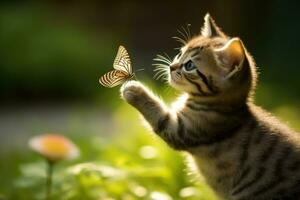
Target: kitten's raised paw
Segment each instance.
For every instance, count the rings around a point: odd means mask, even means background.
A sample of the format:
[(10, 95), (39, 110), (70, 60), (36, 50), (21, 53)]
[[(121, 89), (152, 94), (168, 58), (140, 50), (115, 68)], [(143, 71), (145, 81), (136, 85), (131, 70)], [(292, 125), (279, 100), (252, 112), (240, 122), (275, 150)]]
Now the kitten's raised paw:
[(142, 99), (143, 99), (144, 95), (145, 95), (145, 91), (144, 86), (140, 82), (132, 80), (124, 84), (121, 88), (121, 94), (122, 98), (126, 100), (127, 102), (131, 104), (135, 104)]

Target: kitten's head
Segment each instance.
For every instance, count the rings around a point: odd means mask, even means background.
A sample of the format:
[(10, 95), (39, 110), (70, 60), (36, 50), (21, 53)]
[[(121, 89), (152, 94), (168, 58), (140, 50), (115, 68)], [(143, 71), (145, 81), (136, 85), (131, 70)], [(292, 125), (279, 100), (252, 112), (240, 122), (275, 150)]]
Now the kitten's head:
[(235, 37), (231, 38), (225, 35), (215, 23), (208, 13), (205, 17), (205, 21), (201, 33), (197, 36), (192, 38), (182, 47), (169, 66), (169, 73), (168, 80), (171, 86), (181, 91), (187, 92), (192, 95), (201, 97), (201, 99), (211, 101), (215, 100), (242, 101), (247, 99), (251, 90), (255, 87), (256, 75), (255, 67), (251, 57), (248, 53), (240, 39)]

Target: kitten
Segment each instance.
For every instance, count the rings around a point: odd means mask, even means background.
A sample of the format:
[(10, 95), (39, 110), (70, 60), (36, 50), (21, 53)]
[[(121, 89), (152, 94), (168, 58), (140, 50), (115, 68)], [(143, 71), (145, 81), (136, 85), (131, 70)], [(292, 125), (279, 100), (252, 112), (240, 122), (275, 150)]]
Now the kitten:
[(229, 38), (218, 28), (213, 19), (207, 14), (201, 34), (189, 40), (181, 49), (179, 53), (168, 67), (169, 82), (171, 86), (184, 93), (174, 108), (168, 108), (163, 102), (141, 83), (136, 81), (130, 81), (121, 88), (121, 96), (139, 111), (152, 127), (154, 132), (164, 140), (168, 145), (177, 150), (181, 150), (189, 153), (197, 169), (203, 175), (207, 182), (221, 199), (243, 200), (300, 199), (300, 138), (298, 134), (287, 127), (265, 111), (254, 105), (251, 98), (255, 89), (257, 76), (255, 64), (240, 38)]

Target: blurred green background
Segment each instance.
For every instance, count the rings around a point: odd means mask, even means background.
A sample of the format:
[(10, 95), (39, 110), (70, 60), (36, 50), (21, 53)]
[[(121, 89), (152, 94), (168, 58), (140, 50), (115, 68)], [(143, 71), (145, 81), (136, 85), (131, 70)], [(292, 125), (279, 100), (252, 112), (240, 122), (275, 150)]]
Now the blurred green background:
[(64, 162), (56, 168), (53, 199), (122, 199), (126, 200), (139, 199), (167, 200), (172, 199), (216, 199), (203, 180), (195, 182), (195, 175), (188, 175), (184, 162), (184, 156), (171, 150), (161, 141), (147, 132), (140, 122), (137, 112), (120, 99), (118, 88), (107, 89), (100, 86), (98, 80), (101, 75), (111, 69), (113, 60), (120, 44), (127, 48), (132, 59), (134, 69), (145, 68), (137, 74), (138, 79), (146, 83), (169, 102), (176, 96), (176, 92), (159, 82), (153, 80), (153, 58), (159, 53), (165, 53), (173, 57), (179, 44), (170, 37), (178, 35), (177, 29), (190, 23), (192, 33), (197, 34), (202, 26), (204, 15), (209, 12), (224, 32), (231, 36), (239, 36), (256, 60), (260, 73), (260, 79), (256, 98), (256, 102), (279, 117), (300, 132), (300, 80), (299, 47), (300, 41), (299, 4), (296, 0), (286, 1), (275, 0), (265, 1), (254, 0), (172, 1), (43, 1), (28, 0), (30, 1), (1, 1), (0, 6), (0, 163), (0, 199), (43, 199), (44, 164), (38, 156), (28, 150), (27, 141), (31, 136), (44, 133), (60, 133), (72, 138), (82, 151), (80, 159), (70, 162)]

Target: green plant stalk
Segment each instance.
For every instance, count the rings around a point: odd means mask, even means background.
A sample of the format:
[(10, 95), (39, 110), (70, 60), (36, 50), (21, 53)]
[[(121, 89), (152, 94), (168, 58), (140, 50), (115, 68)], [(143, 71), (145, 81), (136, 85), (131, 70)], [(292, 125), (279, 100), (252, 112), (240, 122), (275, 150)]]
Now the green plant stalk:
[(54, 162), (49, 160), (47, 160), (47, 168), (46, 183), (46, 198), (44, 199), (48, 200), (52, 199), (51, 198), (52, 185), (53, 173)]

